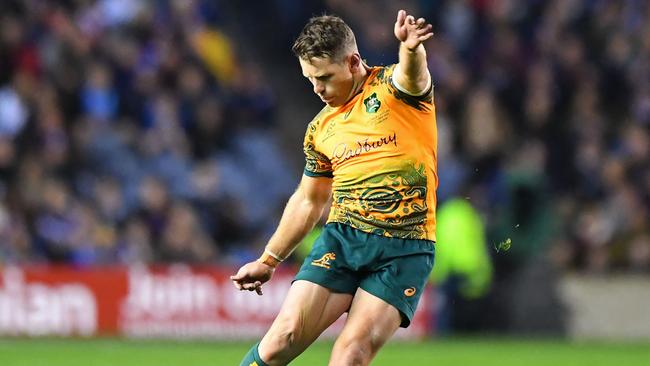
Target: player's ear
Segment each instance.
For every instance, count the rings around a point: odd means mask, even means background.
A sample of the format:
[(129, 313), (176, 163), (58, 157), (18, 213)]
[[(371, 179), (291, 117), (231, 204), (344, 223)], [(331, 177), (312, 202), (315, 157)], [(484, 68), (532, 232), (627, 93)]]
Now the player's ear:
[(355, 73), (359, 71), (359, 69), (361, 66), (361, 58), (359, 54), (357, 53), (353, 53), (353, 54), (349, 56), (349, 69), (351, 73)]

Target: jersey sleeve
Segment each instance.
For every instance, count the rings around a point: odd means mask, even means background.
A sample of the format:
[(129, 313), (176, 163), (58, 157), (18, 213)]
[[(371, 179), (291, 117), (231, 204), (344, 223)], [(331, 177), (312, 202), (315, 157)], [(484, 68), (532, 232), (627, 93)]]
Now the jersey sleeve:
[(388, 81), (387, 86), (390, 93), (392, 95), (398, 100), (406, 104), (407, 105), (419, 110), (426, 110), (430, 109), (433, 103), (433, 83), (431, 83), (428, 89), (421, 95), (412, 95), (403, 91), (400, 87), (398, 87), (393, 79), (393, 73), (397, 65), (393, 64), (385, 67), (386, 78), (384, 79)]
[(317, 125), (313, 122), (309, 124), (304, 140), (303, 148), (305, 155), (305, 163), (304, 174), (311, 177), (333, 177), (332, 165), (328, 157), (317, 150), (315, 144), (317, 129)]

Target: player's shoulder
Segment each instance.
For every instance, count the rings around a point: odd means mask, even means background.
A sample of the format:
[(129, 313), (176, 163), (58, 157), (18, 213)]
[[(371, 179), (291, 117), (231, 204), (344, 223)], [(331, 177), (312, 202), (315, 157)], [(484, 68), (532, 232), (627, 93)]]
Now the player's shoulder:
[(333, 110), (334, 109), (328, 106), (324, 106), (318, 114), (308, 123), (305, 135), (305, 141), (314, 141), (316, 136), (318, 135), (324, 120), (326, 119), (328, 115), (332, 113)]
[(413, 95), (408, 93), (398, 86), (393, 77), (397, 64), (392, 64), (390, 65), (374, 67), (372, 69), (370, 86), (379, 90), (383, 90), (405, 105), (420, 110), (432, 110), (431, 106), (433, 103), (433, 85), (430, 86), (428, 90), (421, 95)]
[(319, 112), (309, 123), (307, 129), (309, 131), (316, 131), (321, 125), (328, 115), (330, 115), (334, 110), (333, 108), (326, 105)]
[(370, 74), (369, 86), (388, 85), (392, 85), (392, 75), (394, 71), (396, 64), (390, 64), (392, 65), (380, 66), (374, 66), (369, 68)]

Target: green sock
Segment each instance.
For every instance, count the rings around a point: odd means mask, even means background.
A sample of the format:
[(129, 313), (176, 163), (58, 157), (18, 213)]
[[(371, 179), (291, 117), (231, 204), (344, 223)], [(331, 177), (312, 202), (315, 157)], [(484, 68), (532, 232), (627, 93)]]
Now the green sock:
[(258, 350), (259, 342), (252, 347), (244, 357), (244, 358), (240, 364), (240, 366), (269, 366), (264, 362), (262, 361), (259, 355)]

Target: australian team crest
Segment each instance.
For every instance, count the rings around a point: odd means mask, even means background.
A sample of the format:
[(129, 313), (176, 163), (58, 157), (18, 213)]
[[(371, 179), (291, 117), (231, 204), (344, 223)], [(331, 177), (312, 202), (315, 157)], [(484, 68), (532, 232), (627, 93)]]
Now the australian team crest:
[(373, 93), (372, 95), (365, 99), (364, 100), (364, 104), (366, 108), (366, 112), (369, 113), (376, 113), (379, 108), (380, 108), (381, 104), (380, 100), (377, 97), (376, 93)]

